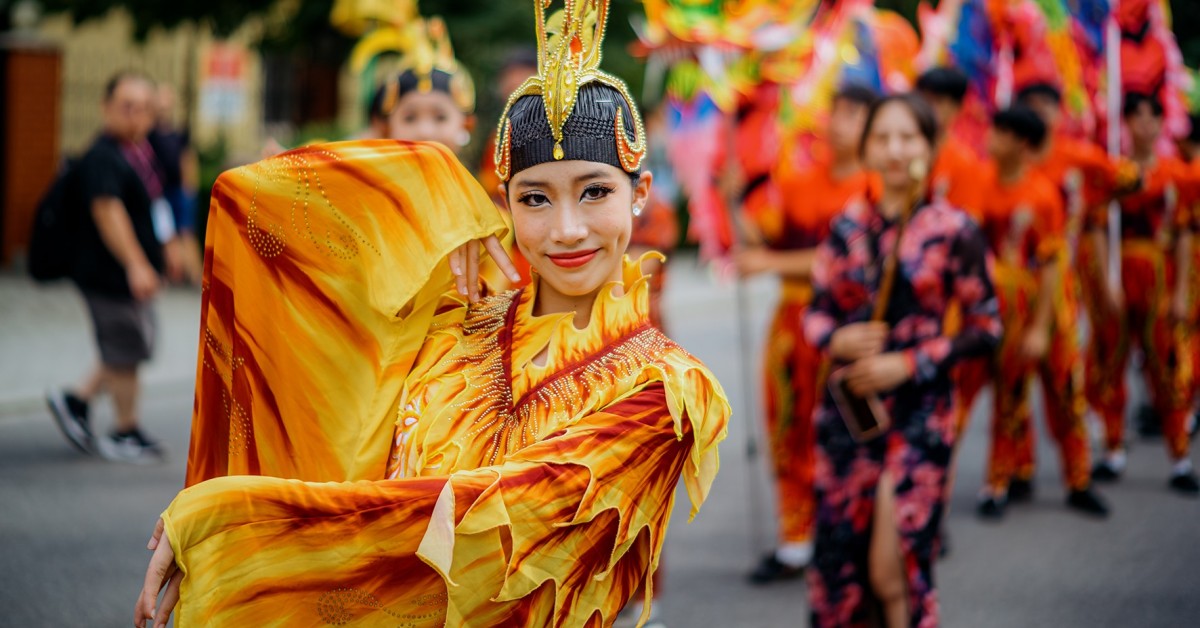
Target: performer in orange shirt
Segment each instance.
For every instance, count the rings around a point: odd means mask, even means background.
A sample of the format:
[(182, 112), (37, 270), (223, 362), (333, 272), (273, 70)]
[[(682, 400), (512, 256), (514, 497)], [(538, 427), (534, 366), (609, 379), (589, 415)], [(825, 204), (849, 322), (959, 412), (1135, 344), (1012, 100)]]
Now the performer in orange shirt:
[(1126, 403), (1125, 373), (1131, 342), (1140, 344), (1145, 356), (1145, 370), (1155, 412), (1159, 415), (1172, 466), (1168, 485), (1174, 490), (1189, 495), (1200, 494), (1200, 485), (1188, 455), (1190, 444), (1186, 425), (1192, 390), (1192, 373), (1189, 319), (1191, 304), (1189, 279), (1192, 262), (1192, 235), (1195, 230), (1190, 195), (1181, 194), (1181, 185), (1187, 185), (1190, 174), (1185, 164), (1177, 159), (1155, 155), (1155, 145), (1162, 131), (1163, 107), (1155, 97), (1131, 92), (1126, 97), (1122, 113), (1132, 141), (1132, 157), (1144, 173), (1142, 190), (1121, 200), (1121, 275), (1126, 301), (1120, 325), (1094, 325), (1093, 345), (1106, 347), (1104, 356), (1094, 351), (1088, 364), (1089, 378), (1096, 380), (1096, 398), (1105, 426), (1107, 455), (1094, 471), (1095, 479), (1118, 480), (1124, 468), (1124, 410)]
[(858, 149), (868, 109), (877, 96), (872, 90), (859, 86), (847, 86), (834, 95), (828, 126), (828, 158), (808, 169), (797, 172), (786, 154), (774, 175), (781, 188), (784, 206), (776, 224), (761, 224), (767, 247), (745, 249), (735, 257), (739, 270), (746, 275), (768, 272), (781, 276), (782, 286), (780, 301), (768, 335), (765, 359), (765, 413), (779, 509), (779, 544), (750, 575), (751, 582), (762, 584), (800, 576), (812, 557), (815, 510), (813, 487), (815, 454), (814, 407), (823, 388), (824, 365), (818, 350), (806, 341), (801, 324), (812, 297), (811, 274), (816, 247), (827, 236), (830, 220), (852, 199), (866, 193), (869, 179), (859, 163)]
[(1105, 517), (1109, 509), (1091, 487), (1089, 454), (1078, 368), (1081, 356), (1076, 342), (1059, 340), (1058, 354), (1050, 350), (1053, 336), (1074, 336), (1074, 323), (1056, 317), (1064, 296), (1063, 276), (1067, 229), (1061, 195), (1052, 183), (1029, 167), (1045, 139), (1047, 129), (1033, 110), (1020, 106), (995, 114), (987, 145), (992, 159), (983, 176), (980, 221), (995, 257), (994, 279), (1005, 334), (992, 363), (993, 398), (992, 441), (986, 486), (978, 508), (981, 517), (1001, 518), (1010, 496), (1010, 482), (1023, 481), (1026, 490), (1020, 497), (1030, 496), (1032, 475), (1025, 475), (1023, 451), (1034, 435), (1029, 399), (1030, 379), (1035, 372), (1041, 377), (1047, 400), (1047, 422), (1060, 450), (1068, 507), (1086, 513)]
[(968, 89), (968, 77), (958, 69), (946, 67), (937, 67), (926, 72), (917, 79), (916, 90), (932, 107), (938, 120), (938, 154), (933, 166), (930, 180), (933, 194), (946, 200), (950, 205), (974, 214), (982, 201), (978, 181), (982, 161), (974, 150), (953, 131)]
[[(1190, 119), (1190, 133), (1179, 140), (1178, 145), (1182, 158), (1186, 160), (1190, 173), (1190, 186), (1195, 199), (1200, 200), (1200, 114), (1191, 114)], [(1193, 297), (1192, 304), (1191, 320), (1194, 330), (1200, 323), (1200, 289), (1200, 248), (1193, 244), (1193, 257), (1190, 283)], [(1188, 431), (1194, 436), (1200, 426), (1200, 377), (1193, 375), (1193, 412)], [(1193, 369), (1200, 368), (1200, 334), (1193, 333), (1191, 338), (1193, 362)], [(1196, 207), (1195, 220), (1200, 224), (1200, 207)]]

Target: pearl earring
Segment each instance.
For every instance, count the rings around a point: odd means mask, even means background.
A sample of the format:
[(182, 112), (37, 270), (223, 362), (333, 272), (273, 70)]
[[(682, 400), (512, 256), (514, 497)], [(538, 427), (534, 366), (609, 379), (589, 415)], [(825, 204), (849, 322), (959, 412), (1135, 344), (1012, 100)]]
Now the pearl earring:
[(639, 205), (635, 204), (632, 207), (632, 214), (636, 217), (640, 217), (643, 208)]

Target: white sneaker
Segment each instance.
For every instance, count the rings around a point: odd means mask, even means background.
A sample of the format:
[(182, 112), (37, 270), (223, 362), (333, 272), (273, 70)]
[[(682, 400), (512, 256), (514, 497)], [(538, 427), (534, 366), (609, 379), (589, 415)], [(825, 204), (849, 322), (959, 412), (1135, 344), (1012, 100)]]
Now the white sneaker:
[(108, 460), (138, 464), (151, 464), (164, 462), (166, 455), (166, 451), (159, 443), (149, 440), (140, 430), (136, 429), (132, 432), (125, 434), (112, 433), (105, 437), (97, 440), (97, 447), (101, 456)]

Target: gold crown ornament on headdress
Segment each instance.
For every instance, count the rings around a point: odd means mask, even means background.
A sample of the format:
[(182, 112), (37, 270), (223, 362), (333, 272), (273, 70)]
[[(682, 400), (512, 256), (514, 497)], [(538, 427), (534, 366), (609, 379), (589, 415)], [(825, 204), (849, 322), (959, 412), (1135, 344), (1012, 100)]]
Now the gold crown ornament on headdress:
[(497, 176), (503, 181), (508, 181), (511, 175), (512, 131), (508, 116), (513, 105), (523, 96), (541, 96), (554, 143), (553, 156), (556, 161), (566, 157), (563, 147), (564, 129), (574, 110), (580, 89), (589, 83), (598, 83), (618, 91), (626, 102), (633, 118), (634, 140), (630, 141), (625, 131), (622, 109), (617, 106), (614, 127), (614, 138), (622, 168), (631, 174), (639, 169), (646, 152), (645, 132), (640, 115), (626, 84), (621, 80), (600, 70), (603, 40), (606, 29), (610, 0), (564, 0), (564, 7), (547, 18), (546, 11), (555, 0), (534, 0), (536, 20), (538, 73), (524, 82), (509, 98), (500, 119), (495, 158)]

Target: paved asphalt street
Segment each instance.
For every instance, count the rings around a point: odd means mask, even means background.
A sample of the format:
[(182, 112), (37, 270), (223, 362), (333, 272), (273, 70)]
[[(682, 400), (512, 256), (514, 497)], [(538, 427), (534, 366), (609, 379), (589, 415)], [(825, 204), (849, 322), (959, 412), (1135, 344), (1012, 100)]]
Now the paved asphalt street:
[[(0, 626), (128, 626), (148, 555), (143, 548), (156, 516), (182, 484), (191, 406), (190, 374), (194, 371), (198, 294), (182, 291), (170, 292), (160, 305), (164, 321), (164, 352), (149, 370), (143, 414), (147, 430), (163, 439), (175, 453), (167, 464), (143, 467), (109, 463), (76, 454), (62, 439), (34, 395), (43, 387), (75, 380), (94, 358), (80, 301), (68, 288), (35, 289), (16, 276), (0, 277), (0, 459)], [(1200, 626), (1200, 503), (1167, 493), (1165, 455), (1161, 441), (1134, 440), (1126, 479), (1119, 485), (1103, 489), (1115, 512), (1106, 523), (1085, 519), (1064, 510), (1056, 456), (1040, 424), (1040, 465), (1035, 502), (1010, 509), (1007, 519), (998, 525), (979, 522), (972, 509), (981, 482), (987, 427), (980, 404), (965, 440), (949, 521), (953, 552), (936, 567), (946, 627), (1051, 627)], [(686, 524), (686, 499), (681, 492), (666, 551), (665, 618), (671, 628), (807, 626), (805, 587), (801, 581), (754, 589), (743, 578), (771, 535), (770, 491), (760, 464), (748, 464), (743, 379), (750, 379), (757, 400), (757, 377), (742, 378), (734, 287), (717, 285), (687, 258), (680, 259), (669, 282), (667, 309), (672, 335), (713, 368), (731, 397), (736, 414), (712, 496), (693, 523)], [(775, 291), (770, 281), (759, 280), (746, 287), (753, 352), (751, 373), (758, 373), (758, 349)], [(112, 413), (104, 403), (98, 421), (105, 425)]]

